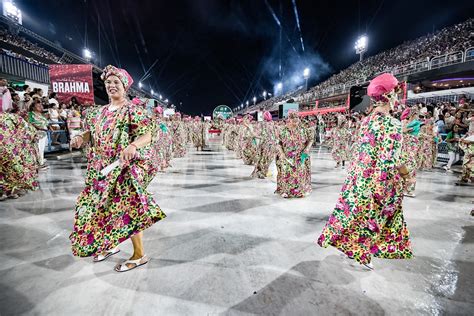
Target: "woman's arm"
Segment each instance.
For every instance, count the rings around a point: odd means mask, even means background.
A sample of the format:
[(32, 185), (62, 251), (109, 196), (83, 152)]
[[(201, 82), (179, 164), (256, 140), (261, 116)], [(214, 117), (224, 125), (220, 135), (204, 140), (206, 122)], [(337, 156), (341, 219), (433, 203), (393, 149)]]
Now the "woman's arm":
[(144, 134), (138, 137), (123, 150), (120, 154), (120, 160), (123, 162), (127, 162), (134, 158), (136, 154), (137, 149), (141, 148), (151, 143), (152, 138), (150, 130)]

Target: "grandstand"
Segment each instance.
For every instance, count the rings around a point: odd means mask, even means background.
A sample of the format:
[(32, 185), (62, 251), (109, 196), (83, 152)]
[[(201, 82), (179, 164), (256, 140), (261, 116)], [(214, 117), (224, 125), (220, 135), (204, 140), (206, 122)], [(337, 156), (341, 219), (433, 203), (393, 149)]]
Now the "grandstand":
[[(396, 47), (355, 63), (305, 92), (299, 91), (294, 91), (281, 96), (276, 96), (241, 110), (237, 113), (250, 113), (262, 109), (272, 111), (277, 111), (279, 105), (287, 100), (292, 99), (300, 104), (300, 109), (314, 108), (316, 104), (329, 100), (348, 100), (348, 95), (352, 87), (364, 87), (374, 77), (383, 72), (391, 72), (401, 80), (414, 84), (419, 87), (426, 85), (433, 86), (431, 82), (442, 79), (460, 77), (473, 77), (474, 71), (474, 18), (468, 20), (414, 40), (406, 42)], [(438, 97), (445, 94), (458, 95), (474, 94), (474, 81), (467, 80), (463, 87), (458, 87), (458, 91), (443, 92), (438, 93)], [(437, 87), (437, 91), (452, 90), (453, 86), (449, 84)], [(424, 99), (422, 95), (415, 96), (409, 92), (409, 99)], [(341, 105), (341, 101), (333, 103)]]
[[(0, 73), (11, 81), (19, 83), (27, 81), (30, 85), (34, 82), (37, 86), (48, 87), (49, 83), (49, 76), (48, 65), (53, 64), (85, 64), (90, 62), (78, 55), (61, 47), (23, 26), (13, 22), (3, 16), (0, 16), (0, 41), (1, 45), (0, 56)], [(103, 68), (93, 64), (93, 73), (95, 104), (106, 104), (108, 99), (105, 91), (105, 87), (100, 77)], [(154, 99), (149, 93), (141, 89), (137, 86), (132, 86), (130, 90), (130, 95)], [(166, 105), (160, 100), (154, 100), (165, 108)]]

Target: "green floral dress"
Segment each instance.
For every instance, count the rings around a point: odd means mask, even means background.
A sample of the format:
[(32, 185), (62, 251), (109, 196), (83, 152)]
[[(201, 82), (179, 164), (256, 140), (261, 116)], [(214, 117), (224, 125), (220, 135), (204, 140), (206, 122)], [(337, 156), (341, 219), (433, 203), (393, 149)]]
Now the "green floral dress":
[(38, 149), (37, 140), (38, 138), (36, 129), (18, 114), (6, 113), (0, 113), (0, 191), (10, 194), (15, 189), (35, 190), (39, 187), (37, 179), (38, 175)]
[(375, 112), (364, 120), (359, 130), (359, 138), (355, 147), (357, 154), (348, 171), (348, 175), (343, 186), (335, 208), (317, 242), (321, 247), (333, 246), (347, 255), (364, 264), (370, 262), (372, 256), (390, 259), (404, 259), (412, 257), (412, 252), (408, 229), (404, 220), (402, 208), (403, 192), (404, 185), (397, 168), (401, 163), (402, 133), (401, 123), (390, 116)]
[(91, 132), (92, 144), (88, 154), (88, 162), (86, 178), (85, 182), (86, 186), (77, 199), (73, 231), (70, 236), (73, 254), (79, 256), (91, 256), (112, 249), (125, 240), (153, 225), (158, 221), (166, 217), (146, 188), (157, 172), (155, 160), (154, 145), (155, 139), (148, 145), (137, 150), (137, 156), (127, 165), (117, 167), (105, 177), (100, 172), (103, 168), (119, 159), (119, 153), (137, 138), (149, 132), (153, 135), (157, 135), (156, 125), (143, 108), (130, 104), (112, 112), (108, 110), (108, 106), (92, 109), (87, 113), (84, 124), (85, 130)]
[(311, 162), (309, 155), (303, 153), (308, 143), (312, 141), (312, 132), (301, 124), (293, 130), (286, 126), (278, 130), (278, 141), (285, 154), (285, 158), (278, 155), (276, 163), (278, 171), (277, 180), (277, 188), (275, 192), (285, 198), (304, 197), (312, 192), (311, 177)]

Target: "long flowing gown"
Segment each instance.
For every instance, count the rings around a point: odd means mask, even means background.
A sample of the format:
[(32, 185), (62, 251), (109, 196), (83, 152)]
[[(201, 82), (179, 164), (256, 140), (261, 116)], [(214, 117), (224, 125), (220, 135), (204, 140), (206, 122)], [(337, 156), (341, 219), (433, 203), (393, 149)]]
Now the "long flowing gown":
[(272, 122), (263, 122), (260, 131), (260, 142), (258, 148), (257, 154), (257, 158), (252, 176), (260, 178), (264, 178), (267, 176), (269, 167), (271, 162), (275, 159), (276, 151), (276, 141), (275, 128)]
[(84, 125), (85, 131), (90, 131), (93, 144), (88, 154), (88, 163), (84, 189), (79, 195), (76, 205), (73, 231), (70, 236), (73, 254), (77, 256), (89, 256), (112, 249), (125, 240), (146, 229), (158, 221), (166, 217), (154, 200), (152, 196), (146, 189), (156, 173), (156, 166), (153, 162), (154, 154), (154, 140), (148, 145), (137, 150), (137, 156), (126, 166), (119, 166), (112, 170), (107, 176), (103, 176), (100, 171), (105, 167), (119, 159), (119, 153), (137, 138), (149, 132), (156, 136), (156, 123), (148, 117), (145, 109), (130, 103), (115, 111), (109, 111), (107, 106), (92, 110), (87, 113)]
[(186, 137), (187, 137), (185, 129), (182, 122), (180, 120), (176, 120), (171, 122), (171, 126), (173, 130), (173, 157), (178, 158), (184, 157), (186, 153)]
[(0, 113), (0, 190), (8, 194), (15, 190), (35, 190), (39, 187), (37, 179), (38, 175), (38, 156), (37, 133), (36, 129), (18, 114), (6, 113)]
[(310, 158), (303, 155), (302, 154), (306, 146), (311, 139), (311, 132), (301, 124), (292, 130), (287, 126), (283, 126), (278, 132), (278, 141), (284, 152), (285, 157), (278, 157), (277, 162), (278, 175), (277, 176), (277, 188), (275, 192), (286, 198), (300, 197), (304, 197), (312, 191), (311, 180), (311, 165)]
[(402, 131), (400, 122), (390, 116), (375, 112), (365, 118), (359, 131), (359, 137), (356, 148), (357, 159), (353, 161), (348, 171), (348, 175), (343, 186), (335, 208), (317, 241), (321, 247), (333, 246), (347, 255), (362, 263), (370, 263), (372, 256), (391, 259), (404, 259), (412, 257), (412, 252), (408, 229), (404, 220), (402, 207), (403, 195), (403, 182), (397, 168), (401, 163)]
[(333, 144), (332, 148), (331, 153), (334, 160), (339, 163), (343, 161), (350, 161), (351, 159), (350, 147), (351, 141), (351, 134), (348, 128), (342, 126), (334, 129), (333, 128), (332, 139)]
[(419, 145), (418, 136), (411, 132), (403, 133), (403, 139), (401, 153), (401, 162), (407, 167), (410, 177), (413, 181), (406, 183), (405, 188), (405, 192), (409, 194), (413, 194), (415, 190), (416, 184), (416, 172), (418, 167), (418, 163), (417, 156), (418, 158)]
[(254, 135), (258, 132), (255, 125), (251, 124), (248, 127), (242, 126), (243, 129), (241, 135), (240, 141), (241, 145), (242, 157), (243, 160), (246, 165), (251, 165), (255, 164), (257, 156), (258, 141)]

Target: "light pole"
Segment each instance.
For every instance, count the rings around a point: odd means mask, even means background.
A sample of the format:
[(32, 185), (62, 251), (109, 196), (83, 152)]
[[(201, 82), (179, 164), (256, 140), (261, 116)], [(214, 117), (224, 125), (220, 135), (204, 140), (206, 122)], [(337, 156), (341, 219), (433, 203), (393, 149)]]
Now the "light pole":
[(280, 82), (276, 84), (275, 89), (275, 95), (282, 94), (283, 85), (282, 82)]
[(253, 105), (255, 106), (257, 98), (254, 96), (253, 99)]
[(89, 63), (92, 58), (92, 53), (88, 48), (84, 48), (83, 51), (83, 56)]
[(356, 51), (356, 53), (360, 55), (360, 61), (364, 60), (363, 59), (363, 54), (367, 51), (368, 45), (368, 37), (365, 35), (361, 35), (357, 40), (354, 47)]
[(303, 72), (303, 76), (305, 80), (305, 92), (308, 88), (308, 79), (310, 75), (310, 70), (309, 68), (305, 68)]
[(263, 94), (264, 100), (266, 100), (267, 92), (268, 91), (264, 91)]
[(249, 105), (249, 101), (247, 99), (246, 104), (247, 108)]

